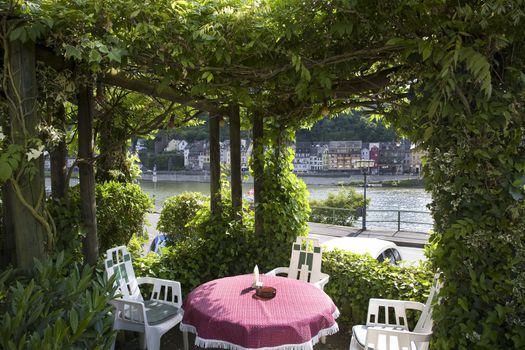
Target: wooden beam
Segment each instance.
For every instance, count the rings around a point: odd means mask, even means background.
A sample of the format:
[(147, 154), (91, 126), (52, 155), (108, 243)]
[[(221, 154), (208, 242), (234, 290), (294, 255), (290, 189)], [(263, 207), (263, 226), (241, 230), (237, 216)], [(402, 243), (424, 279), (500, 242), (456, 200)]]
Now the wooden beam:
[(232, 208), (233, 217), (241, 222), (242, 218), (242, 188), (241, 165), (241, 143), (240, 120), (240, 109), (238, 104), (232, 104), (230, 107), (229, 119), (230, 137), (230, 152), (231, 174), (231, 186)]
[(83, 250), (86, 262), (91, 265), (96, 265), (98, 257), (98, 242), (96, 212), (95, 183), (95, 178), (93, 164), (93, 116), (94, 112), (93, 105), (93, 88), (90, 86), (83, 85), (79, 87), (78, 98), (78, 157), (79, 177), (80, 191), (81, 221), (86, 233), (83, 243)]
[(211, 115), (209, 119), (209, 134), (210, 156), (210, 202), (212, 215), (217, 216), (221, 215), (221, 199), (220, 192), (221, 188), (220, 183), (220, 119), (221, 119), (219, 115)]

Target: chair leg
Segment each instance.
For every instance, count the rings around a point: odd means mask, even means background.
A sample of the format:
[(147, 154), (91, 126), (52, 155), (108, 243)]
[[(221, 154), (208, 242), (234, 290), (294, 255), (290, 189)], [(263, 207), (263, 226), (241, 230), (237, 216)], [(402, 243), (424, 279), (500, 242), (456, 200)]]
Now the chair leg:
[(146, 342), (147, 340), (147, 349), (150, 350), (159, 350), (160, 348), (160, 337), (156, 336), (152, 337), (147, 337)]
[(189, 343), (188, 336), (188, 332), (182, 332), (183, 334), (183, 342), (184, 350), (189, 350)]
[(352, 336), (349, 350), (363, 350), (363, 349), (357, 341), (353, 335)]

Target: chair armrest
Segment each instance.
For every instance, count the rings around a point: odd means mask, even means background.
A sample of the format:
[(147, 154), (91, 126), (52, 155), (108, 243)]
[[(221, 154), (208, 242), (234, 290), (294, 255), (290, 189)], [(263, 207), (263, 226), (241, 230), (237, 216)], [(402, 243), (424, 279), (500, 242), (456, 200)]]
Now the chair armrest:
[(288, 277), (289, 269), (288, 267), (279, 267), (265, 273), (265, 275), (274, 276), (275, 276), (278, 274), (286, 274)]
[(156, 300), (161, 302), (168, 303), (180, 308), (182, 304), (182, 295), (181, 286), (180, 282), (150, 277), (141, 277), (137, 278), (138, 285), (147, 284), (153, 284), (153, 289), (150, 300)]
[(110, 301), (109, 303), (115, 307), (116, 311), (116, 317), (122, 320), (130, 322), (134, 322), (140, 324), (147, 323), (147, 320), (144, 305), (141, 301), (128, 300), (120, 298), (118, 298)]
[(389, 343), (389, 337), (396, 337), (398, 341), (399, 348), (408, 347), (406, 348), (411, 349), (410, 342), (420, 343), (429, 342), (433, 332), (423, 333), (419, 333), (403, 330), (386, 327), (368, 327), (367, 332), (365, 344), (365, 349), (367, 345), (373, 344), (373, 349), (378, 347), (379, 338), (381, 335), (386, 336), (386, 342)]
[(321, 279), (314, 283), (311, 283), (315, 286), (322, 290), (324, 290), (324, 287), (329, 281), (330, 276), (328, 274), (322, 273), (320, 275)]
[[(370, 298), (367, 315), (366, 326), (383, 326), (393, 328), (399, 327), (408, 331), (408, 323), (406, 315), (406, 309), (413, 309), (423, 311), (425, 305), (419, 302), (398, 300)], [(384, 322), (379, 322), (380, 307), (385, 309), (384, 315), (385, 319)], [(389, 309), (394, 308), (394, 316), (391, 320)]]

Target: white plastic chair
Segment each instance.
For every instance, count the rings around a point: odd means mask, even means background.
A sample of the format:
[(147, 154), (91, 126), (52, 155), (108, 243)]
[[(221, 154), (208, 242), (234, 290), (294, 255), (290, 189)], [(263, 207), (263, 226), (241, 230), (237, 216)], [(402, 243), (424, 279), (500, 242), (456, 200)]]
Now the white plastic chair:
[(296, 242), (293, 243), (292, 247), (290, 263), (290, 267), (279, 267), (265, 274), (274, 276), (278, 274), (286, 274), (288, 278), (296, 279), (310, 283), (321, 289), (323, 289), (326, 284), (329, 280), (329, 275), (321, 272), (322, 252), (318, 239), (311, 239), (307, 237), (297, 237)]
[[(349, 350), (427, 350), (432, 333), (432, 303), (439, 289), (438, 278), (436, 276), (429, 295), (425, 304), (419, 302), (382, 299), (370, 299), (369, 304), (366, 325), (357, 325), (352, 328), (352, 336)], [(409, 329), (406, 314), (407, 309), (412, 309), (422, 311), (417, 324), (411, 332)]]
[[(148, 277), (136, 278), (133, 269), (130, 255), (125, 245), (107, 250), (105, 265), (108, 278), (115, 276), (115, 283), (118, 288), (117, 293), (122, 295), (110, 302), (115, 308), (115, 315), (113, 329), (134, 331), (143, 333), (140, 337), (140, 345), (142, 349), (159, 350), (161, 336), (176, 325), (182, 320), (183, 312), (181, 308), (182, 300), (181, 286), (179, 282)], [(144, 300), (138, 287), (143, 284), (149, 284), (153, 286), (150, 300)]]

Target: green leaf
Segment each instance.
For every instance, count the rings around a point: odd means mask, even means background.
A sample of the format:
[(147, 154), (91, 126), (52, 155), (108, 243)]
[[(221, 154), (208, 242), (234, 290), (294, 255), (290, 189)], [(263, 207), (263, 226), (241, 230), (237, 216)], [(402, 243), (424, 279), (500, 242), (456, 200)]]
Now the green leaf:
[(24, 27), (18, 27), (10, 32), (9, 37), (11, 41), (21, 40), (23, 43), (22, 37), (24, 37), (25, 39), (26, 33), (25, 34), (26, 30)]
[(12, 170), (10, 166), (8, 164), (4, 163), (0, 163), (0, 183), (5, 181), (10, 178), (12, 174)]
[(95, 49), (93, 49), (90, 51), (89, 58), (89, 62), (93, 62), (100, 63), (102, 59), (102, 57), (99, 51)]
[(82, 55), (80, 50), (75, 47), (70, 45), (66, 45), (64, 48), (65, 48), (65, 58), (74, 58), (78, 60), (80, 60), (82, 59)]
[(71, 310), (69, 319), (71, 328), (74, 334), (76, 332), (78, 325), (78, 314), (76, 310), (74, 309), (72, 310)]

